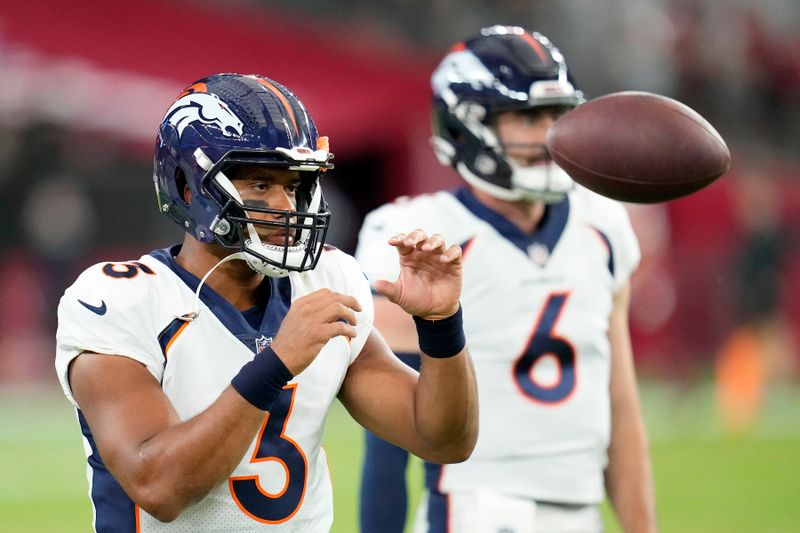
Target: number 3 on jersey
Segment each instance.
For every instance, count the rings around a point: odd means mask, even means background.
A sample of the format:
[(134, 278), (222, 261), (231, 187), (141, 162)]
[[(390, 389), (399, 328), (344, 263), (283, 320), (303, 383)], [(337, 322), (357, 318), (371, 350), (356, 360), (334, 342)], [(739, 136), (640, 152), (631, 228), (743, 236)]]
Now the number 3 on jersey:
[[(547, 404), (554, 404), (566, 400), (572, 393), (576, 385), (576, 356), (573, 346), (563, 338), (555, 336), (553, 331), (570, 293), (556, 293), (549, 296), (542, 310), (527, 347), (515, 363), (513, 369), (514, 380), (522, 393), (535, 401)], [(543, 358), (551, 358), (557, 366), (557, 378), (549, 381), (545, 384), (537, 381), (534, 374), (537, 363), (544, 363)]]
[(269, 493), (262, 488), (257, 475), (234, 477), (229, 478), (229, 489), (239, 508), (250, 517), (260, 522), (274, 524), (285, 522), (295, 514), (301, 505), (306, 488), (308, 468), (306, 456), (296, 442), (285, 435), (285, 429), (293, 406), (297, 385), (293, 384), (285, 387), (266, 419), (258, 436), (256, 447), (250, 462), (276, 461), (282, 466), (286, 476), (283, 489), (276, 493)]

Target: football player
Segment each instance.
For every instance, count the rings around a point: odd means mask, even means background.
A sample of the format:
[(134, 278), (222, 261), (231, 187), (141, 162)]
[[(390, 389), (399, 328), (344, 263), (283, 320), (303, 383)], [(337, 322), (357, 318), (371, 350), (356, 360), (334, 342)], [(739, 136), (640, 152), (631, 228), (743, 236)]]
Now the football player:
[(325, 453), (321, 446), (324, 419), (337, 396), (360, 424), (397, 445), (436, 462), (462, 461), (471, 453), (477, 436), (476, 386), (460, 319), (461, 251), (457, 245), (447, 247), (441, 237), (416, 230), (390, 237), (387, 247), (399, 252), (400, 273), (396, 282), (379, 282), (375, 287), (415, 317), (425, 362), (419, 375), (397, 361), (374, 326), (370, 286), (353, 258), (324, 244), (330, 218), (320, 183), (333, 155), (296, 95), (275, 81), (256, 75), (218, 74), (196, 82), (179, 95), (159, 126), (156, 146), (154, 179), (160, 211), (187, 231), (183, 244), (151, 252), (136, 260), (100, 263), (87, 269), (65, 293), (59, 304), (56, 367), (63, 389), (76, 408), (84, 439), (96, 531), (328, 531), (332, 523), (332, 493)]
[[(399, 199), (368, 214), (361, 231), (356, 257), (371, 280), (393, 276), (398, 270), (382, 243), (408, 219), (461, 245), (464, 252), (464, 322), (477, 372), (480, 401), (480, 437), (471, 459), (458, 465), (426, 464), (427, 499), (417, 515), (416, 532), (597, 532), (603, 528), (599, 506), (606, 489), (624, 531), (654, 532), (654, 505), (648, 447), (641, 416), (628, 329), (629, 279), (639, 260), (638, 246), (624, 206), (575, 185), (568, 175), (551, 161), (545, 146), (547, 131), (559, 116), (584, 101), (569, 72), (563, 56), (545, 36), (516, 27), (493, 26), (453, 47), (432, 75), (434, 148), (441, 162), (454, 168), (467, 183), (457, 190)], [(363, 533), (401, 533), (405, 517), (404, 452), (368, 433), (361, 493), (361, 524)], [(420, 359), (413, 324), (401, 309), (380, 295), (375, 296), (376, 323), (395, 352), (411, 364)]]

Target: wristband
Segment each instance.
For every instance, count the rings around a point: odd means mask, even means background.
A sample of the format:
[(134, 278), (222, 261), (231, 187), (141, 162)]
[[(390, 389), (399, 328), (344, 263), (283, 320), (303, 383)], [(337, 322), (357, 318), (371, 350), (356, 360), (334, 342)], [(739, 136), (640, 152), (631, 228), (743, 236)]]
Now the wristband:
[(457, 312), (443, 320), (427, 320), (417, 316), (413, 316), (417, 331), (420, 349), (424, 354), (434, 358), (446, 358), (454, 356), (461, 352), (467, 343), (463, 328), (463, 318), (460, 304)]
[(273, 404), (280, 394), (283, 388), (293, 376), (271, 347), (267, 346), (264, 350), (257, 354), (254, 359), (243, 366), (238, 373), (231, 381), (233, 388), (250, 403), (261, 410), (270, 411)]

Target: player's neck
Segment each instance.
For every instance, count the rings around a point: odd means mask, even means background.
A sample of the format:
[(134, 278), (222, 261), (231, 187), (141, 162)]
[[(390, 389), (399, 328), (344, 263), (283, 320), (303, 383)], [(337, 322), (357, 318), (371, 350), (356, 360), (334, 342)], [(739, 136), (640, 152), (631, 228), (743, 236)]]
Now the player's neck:
[[(211, 274), (205, 283), (221, 296), (237, 308), (241, 310), (249, 309), (257, 304), (259, 295), (258, 288), (264, 279), (264, 275), (255, 272), (242, 260), (233, 260), (222, 265)], [(231, 252), (220, 247), (201, 243), (191, 237), (187, 236), (176, 259), (177, 263), (184, 269), (201, 280), (208, 272)]]
[(512, 201), (502, 200), (473, 187), (472, 192), (478, 201), (504, 217), (526, 234), (533, 234), (538, 228), (544, 215), (546, 205), (542, 202)]

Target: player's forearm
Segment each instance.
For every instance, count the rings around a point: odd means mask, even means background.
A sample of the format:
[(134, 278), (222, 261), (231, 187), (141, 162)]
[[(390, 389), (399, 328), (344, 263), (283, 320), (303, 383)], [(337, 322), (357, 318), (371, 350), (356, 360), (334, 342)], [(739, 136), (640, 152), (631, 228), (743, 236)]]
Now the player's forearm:
[(415, 427), (429, 455), (423, 459), (438, 463), (451, 463), (464, 461), (470, 456), (476, 444), (478, 433), (478, 409), (477, 388), (474, 369), (466, 347), (459, 355), (444, 359), (439, 359), (423, 356), (415, 403)]
[(617, 422), (612, 432), (612, 444), (609, 450), (609, 463), (606, 473), (606, 489), (622, 530), (628, 533), (655, 533), (657, 529), (656, 522), (652, 472), (646, 432), (640, 419)]
[(206, 410), (188, 421), (171, 427), (143, 443), (128, 457), (126, 470), (128, 475), (122, 476), (121, 483), (133, 500), (148, 513), (163, 521), (173, 521), (186, 507), (199, 500), (230, 476), (243, 457), (265, 417), (265, 413), (251, 405), (229, 386), (218, 400)]

